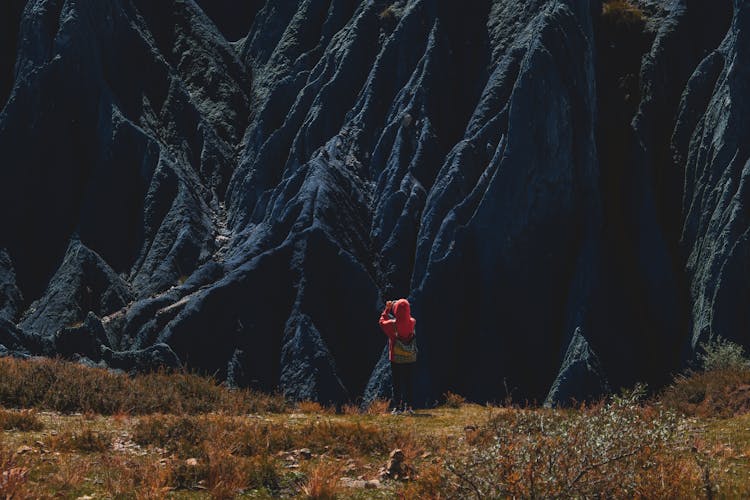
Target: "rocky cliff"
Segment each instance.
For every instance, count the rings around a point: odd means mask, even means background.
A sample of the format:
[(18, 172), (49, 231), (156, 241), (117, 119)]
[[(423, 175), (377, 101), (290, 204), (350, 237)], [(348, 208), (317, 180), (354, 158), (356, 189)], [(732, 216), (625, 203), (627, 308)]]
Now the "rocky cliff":
[(52, 355), (128, 370), (185, 365), (242, 386), (282, 390), (291, 397), (338, 401), (389, 395), (390, 374), (377, 318), (384, 299), (403, 296), (412, 300), (420, 352), (417, 380), (418, 400), (428, 404), (449, 389), (477, 400), (518, 399), (557, 402), (586, 398), (639, 380), (658, 385), (693, 358), (701, 342), (719, 335), (750, 346), (750, 121), (750, 3), (740, 0), (481, 0), (459, 3), (446, 0), (314, 0), (253, 2), (200, 0), (12, 0), (3, 3), (0, 59), (0, 352), (19, 356)]

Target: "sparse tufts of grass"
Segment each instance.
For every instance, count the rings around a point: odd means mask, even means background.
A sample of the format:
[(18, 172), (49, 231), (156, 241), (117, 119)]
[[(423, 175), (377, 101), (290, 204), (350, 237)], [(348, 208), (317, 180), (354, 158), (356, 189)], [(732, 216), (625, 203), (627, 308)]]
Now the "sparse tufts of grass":
[(312, 500), (334, 500), (338, 497), (340, 490), (339, 480), (342, 474), (342, 469), (339, 464), (332, 462), (321, 462), (312, 468), (308, 475), (306, 483), (301, 488), (304, 498)]
[(372, 416), (386, 414), (390, 406), (390, 400), (384, 399), (374, 399), (367, 407), (365, 413)]
[(313, 401), (299, 401), (296, 405), (297, 410), (302, 413), (309, 414), (328, 414), (333, 413), (332, 409), (324, 406), (321, 403)]
[(99, 473), (105, 489), (113, 498), (128, 498), (134, 492), (138, 492), (137, 498), (146, 499), (159, 499), (166, 498), (170, 488), (170, 483), (173, 473), (172, 467), (167, 463), (163, 464), (158, 462), (140, 458), (125, 456), (118, 454), (107, 454), (102, 457), (99, 467)]

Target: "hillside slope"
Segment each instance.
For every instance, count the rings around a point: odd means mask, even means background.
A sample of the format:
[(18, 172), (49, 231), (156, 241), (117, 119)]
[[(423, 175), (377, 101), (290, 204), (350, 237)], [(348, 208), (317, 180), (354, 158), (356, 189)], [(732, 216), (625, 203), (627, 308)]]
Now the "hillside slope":
[(243, 386), (282, 390), (292, 398), (337, 401), (388, 394), (390, 376), (376, 319), (385, 298), (409, 296), (419, 326), (418, 397), (428, 403), (449, 389), (478, 401), (514, 398), (551, 402), (585, 398), (641, 380), (658, 385), (693, 356), (700, 342), (719, 335), (748, 345), (750, 282), (746, 171), (750, 171), (748, 106), (750, 5), (740, 0), (603, 3), (596, 0), (483, 0), (460, 5), (444, 0), (249, 2), (236, 10), (230, 2), (118, 0), (28, 0), (7, 3), (9, 24), (19, 34), (3, 42), (0, 95), (0, 344), (12, 353), (56, 355), (127, 369), (184, 364)]

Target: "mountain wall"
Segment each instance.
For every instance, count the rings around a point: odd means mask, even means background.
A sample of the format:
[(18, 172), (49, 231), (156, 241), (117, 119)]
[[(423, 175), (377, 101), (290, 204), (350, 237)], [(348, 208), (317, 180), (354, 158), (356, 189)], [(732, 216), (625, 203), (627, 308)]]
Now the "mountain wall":
[(634, 0), (630, 3), (593, 0), (480, 0), (458, 4), (447, 0), (315, 0), (252, 2), (173, 0), (12, 0), (3, 4), (0, 80), (0, 352), (18, 356), (53, 355), (130, 371), (185, 365), (240, 386), (282, 390), (292, 398), (339, 402), (390, 395), (390, 372), (377, 318), (386, 298), (409, 297), (418, 324), (417, 396), (426, 405), (449, 390), (479, 401), (514, 399), (565, 403), (642, 381), (658, 386), (694, 358), (700, 343), (720, 335), (750, 347), (750, 216), (747, 184), (750, 166), (750, 3), (740, 0)]

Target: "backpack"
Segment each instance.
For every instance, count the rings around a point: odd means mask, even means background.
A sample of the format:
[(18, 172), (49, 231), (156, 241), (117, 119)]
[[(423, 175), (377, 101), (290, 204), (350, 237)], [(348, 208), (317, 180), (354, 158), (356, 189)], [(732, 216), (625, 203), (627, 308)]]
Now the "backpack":
[(407, 342), (401, 341), (396, 334), (394, 341), (392, 363), (403, 364), (412, 363), (416, 362), (418, 351), (416, 341), (416, 336), (413, 336), (411, 341)]

